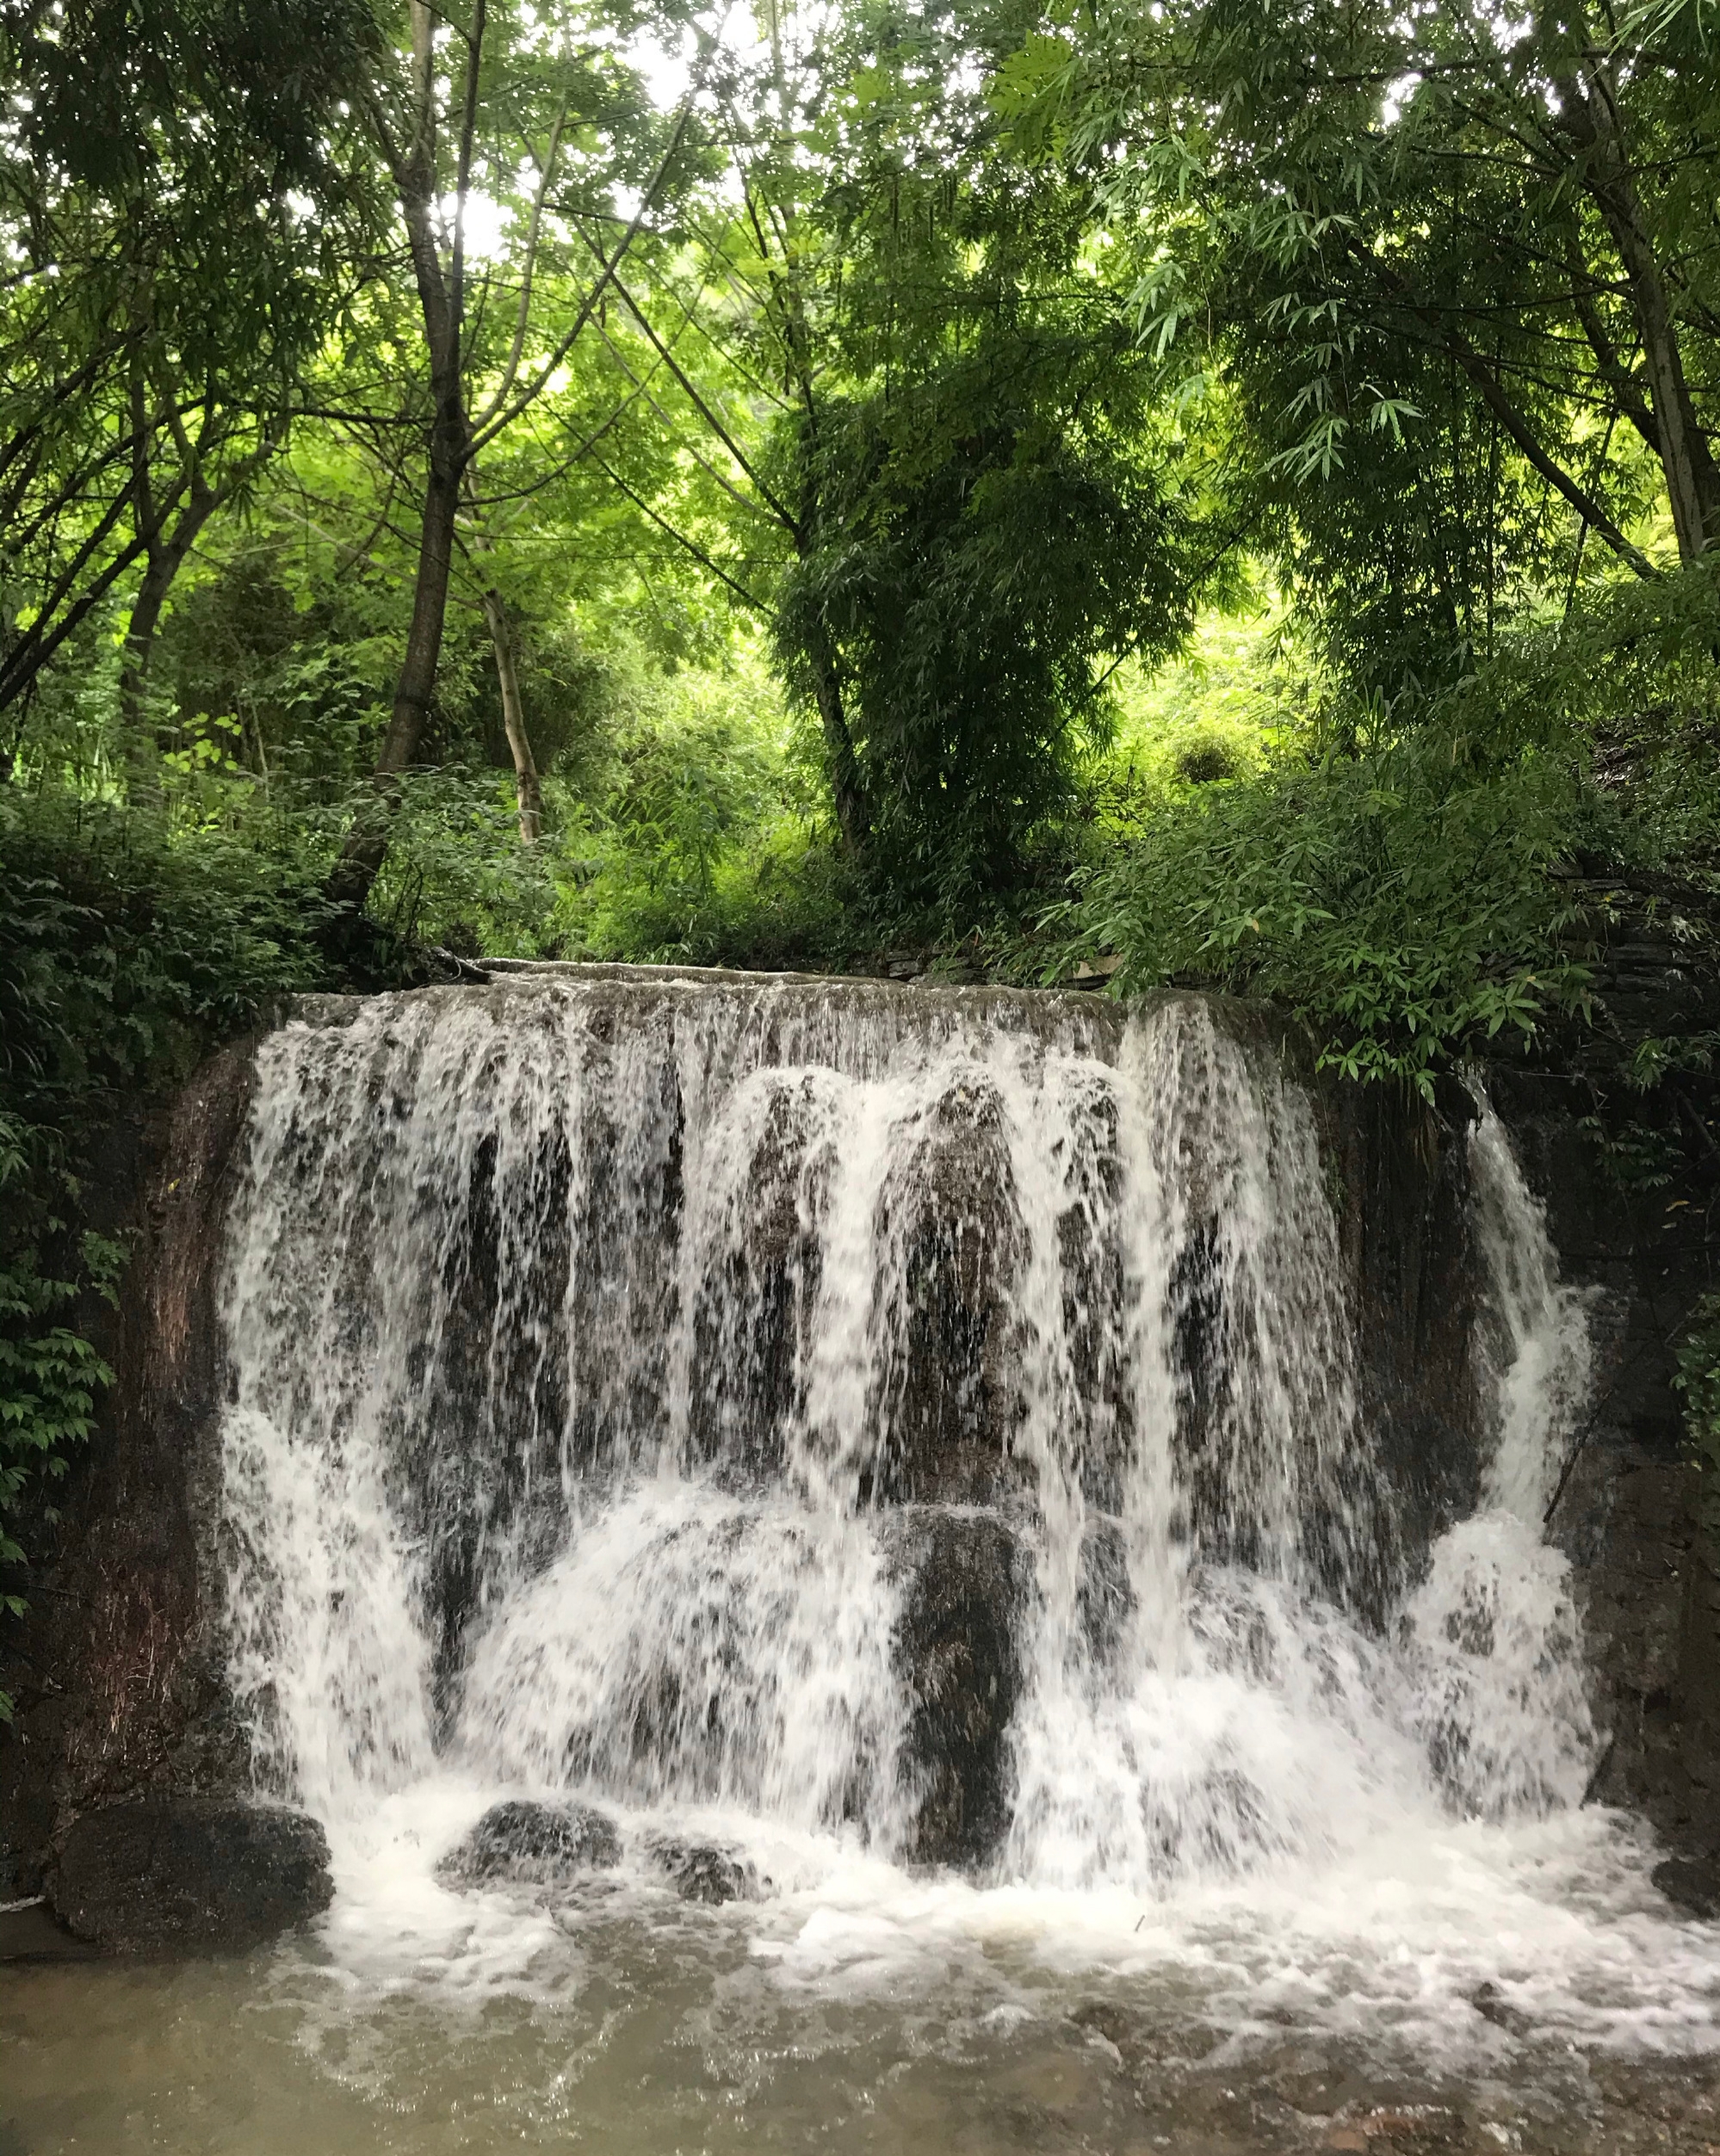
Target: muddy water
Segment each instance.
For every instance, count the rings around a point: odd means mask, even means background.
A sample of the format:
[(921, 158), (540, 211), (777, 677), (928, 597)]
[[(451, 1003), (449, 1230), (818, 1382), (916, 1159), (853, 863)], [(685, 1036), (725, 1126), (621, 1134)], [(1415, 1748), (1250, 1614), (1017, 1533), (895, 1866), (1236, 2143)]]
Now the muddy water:
[(1353, 2151), (1702, 2152), (1720, 2143), (1720, 1931), (1674, 1918), (1642, 1879), (1643, 1852), (1624, 1824), (1589, 1813), (1526, 1827), (1449, 1826), (1315, 1879), (1167, 1903), (968, 1886), (786, 1840), (755, 1851), (792, 1883), (758, 1903), (689, 1907), (628, 1866), (572, 1892), (446, 1893), (409, 1852), (440, 1840), (470, 1797), (452, 1785), (399, 1818), (316, 1931), (239, 1962), (0, 1967), (0, 2156), (90, 2150), (196, 2156), (368, 2156), (588, 2148), (612, 2156), (740, 2156), (740, 2152), (1135, 2152)]

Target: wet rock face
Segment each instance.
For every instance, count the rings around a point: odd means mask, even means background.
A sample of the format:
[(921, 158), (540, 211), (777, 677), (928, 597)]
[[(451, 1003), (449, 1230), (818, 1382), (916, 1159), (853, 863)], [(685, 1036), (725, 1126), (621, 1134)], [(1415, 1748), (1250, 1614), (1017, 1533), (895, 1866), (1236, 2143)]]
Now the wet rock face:
[(550, 1885), (560, 1883), (586, 1870), (612, 1867), (619, 1861), (622, 1844), (613, 1822), (601, 1811), (578, 1805), (508, 1801), (486, 1813), (468, 1836), (437, 1865), (437, 1876), (446, 1884), (469, 1887), (499, 1883)]
[(300, 1813), (230, 1800), (158, 1798), (88, 1813), (71, 1825), (48, 1877), (49, 1901), (59, 1920), (77, 1937), (114, 1953), (146, 1955), (244, 1950), (323, 1911), (333, 1898), (326, 1839), (319, 1823)]
[(75, 1316), (116, 1373), (88, 1442), (73, 1450), (65, 1480), (51, 1486), (59, 1519), (28, 1523), (30, 1576), (3, 1582), (28, 1598), (23, 1619), (0, 1627), (0, 1688), (15, 1701), (15, 1721), (0, 1734), (0, 1844), (9, 1844), (9, 1867), (23, 1892), (37, 1887), (53, 1844), (78, 1813), (143, 1790), (232, 1791), (249, 1787), (247, 1744), (231, 1708), (219, 1619), (222, 1559), (218, 1545), (221, 1361), (216, 1293), (224, 1214), (254, 1082), (251, 1043), (215, 1056), (162, 1112), (97, 1134), (84, 1165), (83, 1224), (126, 1242), (132, 1254), (114, 1312), (98, 1303)]
[(1025, 1412), (1018, 1348), (1006, 1290), (1024, 1257), (1024, 1239), (1017, 1208), (1000, 1100), (982, 1080), (954, 1087), (939, 1103), (910, 1164), (887, 1183), (881, 1201), (881, 1226), (903, 1254), (899, 1299), (880, 1313), (891, 1346), (882, 1371), (873, 1418), (884, 1436), (869, 1495), (887, 1503), (938, 1500), (986, 1504), (1007, 1492), (1018, 1481), (1009, 1456), (1015, 1430)]
[(738, 1854), (714, 1844), (689, 1843), (666, 1838), (653, 1840), (647, 1852), (654, 1867), (664, 1873), (683, 1900), (717, 1906), (738, 1900), (758, 1900), (763, 1888), (756, 1867)]
[(1652, 1883), (1674, 1903), (1706, 1921), (1720, 1917), (1720, 1861), (1676, 1859), (1664, 1861), (1652, 1871)]
[(897, 1655), (913, 1701), (907, 1735), (906, 1773), (917, 1810), (908, 1854), (920, 1862), (977, 1868), (993, 1856), (1008, 1828), (1012, 1788), (1008, 1730), (1023, 1685), (1016, 1622), (1030, 1586), (1029, 1561), (1014, 1531), (996, 1514), (917, 1507), (904, 1510), (892, 1524), (895, 1562), (908, 1578), (897, 1636)]
[[(1690, 1461), (1674, 1356), (1699, 1297), (1713, 1279), (1711, 1220), (1720, 1177), (1712, 1148), (1697, 1141), (1691, 1119), (1720, 1125), (1720, 1103), (1711, 1082), (1686, 1073), (1656, 1095), (1598, 1086), (1583, 1078), (1505, 1068), (1489, 1072), (1489, 1089), (1531, 1189), (1543, 1202), (1565, 1278), (1587, 1288), (1593, 1368), (1592, 1399), (1549, 1510), (1547, 1535), (1571, 1560), (1601, 1747), (1589, 1794), (1594, 1801), (1642, 1812), (1681, 1858), (1720, 1858), (1720, 1538), (1703, 1518), (1704, 1479)], [(1655, 1175), (1645, 1182), (1632, 1165), (1647, 1143), (1656, 1146)]]
[[(1479, 1269), (1471, 1245), (1468, 1144), (1474, 1103), (1456, 1080), (1443, 1083), (1431, 1105), (1383, 1084), (1362, 1085), (1325, 1078), (1313, 1092), (1344, 1265), (1357, 1298), (1357, 1379), (1359, 1418), (1377, 1446), (1401, 1527), (1402, 1559), (1413, 1576), (1431, 1543), (1477, 1504), (1483, 1463), (1481, 1399), (1473, 1350)], [(1382, 1548), (1376, 1575), (1367, 1582), (1363, 1601), (1382, 1621), (1403, 1585), (1393, 1554)]]
[(732, 1484), (756, 1487), (771, 1482), (783, 1472), (786, 1432), (805, 1417), (807, 1367), (822, 1279), (824, 1226), (838, 1148), (816, 1085), (803, 1076), (772, 1086), (746, 1174), (727, 1198), (722, 1243), (701, 1284), (696, 1308), (692, 1437), (696, 1451)]

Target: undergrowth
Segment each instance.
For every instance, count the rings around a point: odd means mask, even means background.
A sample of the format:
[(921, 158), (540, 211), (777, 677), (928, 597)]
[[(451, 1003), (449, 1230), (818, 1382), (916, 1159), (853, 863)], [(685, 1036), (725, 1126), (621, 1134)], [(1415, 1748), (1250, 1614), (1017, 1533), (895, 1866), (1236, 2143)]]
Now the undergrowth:
[(166, 830), (106, 803), (0, 787), (0, 1563), (9, 1580), (0, 1607), (18, 1612), (22, 1516), (48, 1509), (46, 1486), (65, 1472), (69, 1450), (88, 1434), (98, 1393), (112, 1375), (88, 1335), (92, 1303), (113, 1298), (126, 1251), (79, 1224), (90, 1153), (100, 1134), (128, 1106), (182, 1078), (213, 1044), (244, 1029), (272, 996), (329, 983), (329, 967), (318, 941), (323, 908), (307, 874), (217, 833)]
[(1280, 1001), (1315, 1027), (1325, 1063), (1358, 1078), (1396, 1080), (1430, 1094), (1436, 1072), (1500, 1035), (1528, 1040), (1552, 1016), (1587, 1009), (1592, 945), (1601, 927), (1583, 868), (1670, 872), (1711, 885), (1720, 865), (1720, 794), (1711, 747), (1720, 725), (1720, 576), (1699, 570), (1607, 594), (1585, 612), (1525, 633), (1437, 700), (1391, 710), (1333, 701), (1302, 726), (1267, 739), (1257, 769), (1164, 788), (1133, 833), (1077, 871), (1073, 895), (1043, 917), (1043, 971), (1061, 978), (1080, 956), (1121, 955), (1120, 991), (1202, 982)]

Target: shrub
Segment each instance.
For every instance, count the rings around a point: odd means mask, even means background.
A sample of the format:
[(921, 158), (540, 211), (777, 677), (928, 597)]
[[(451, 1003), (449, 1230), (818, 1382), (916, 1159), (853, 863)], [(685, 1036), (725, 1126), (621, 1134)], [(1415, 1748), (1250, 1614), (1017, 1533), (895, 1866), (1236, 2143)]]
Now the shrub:
[(1160, 794), (1134, 838), (1081, 873), (1077, 895), (1045, 924), (1074, 930), (1051, 970), (1097, 950), (1121, 954), (1124, 990), (1199, 980), (1280, 1001), (1316, 1028), (1325, 1062), (1358, 1078), (1399, 1078), (1429, 1094), (1435, 1069), (1504, 1030), (1528, 1037), (1550, 1013), (1587, 1007), (1584, 922), (1568, 864), (1592, 852), (1619, 864), (1707, 873), (1720, 853), (1720, 800), (1709, 753), (1720, 720), (1720, 572), (1701, 570), (1606, 591), (1569, 621), (1533, 627), (1432, 702), (1351, 709), (1337, 699), (1297, 738), (1278, 738), (1257, 772), (1230, 784), (1187, 785)]
[(109, 1241), (77, 1232), (77, 1164), (92, 1133), (124, 1102), (183, 1074), (213, 1041), (242, 1029), (273, 994), (324, 984), (327, 972), (317, 942), (322, 902), (308, 874), (220, 834), (195, 831), (170, 841), (164, 828), (99, 802), (0, 786), (0, 1566), (19, 1566), (18, 1517), (89, 1428), (96, 1395), (110, 1376), (92, 1345), (65, 1320), (90, 1292), (111, 1296), (124, 1252)]

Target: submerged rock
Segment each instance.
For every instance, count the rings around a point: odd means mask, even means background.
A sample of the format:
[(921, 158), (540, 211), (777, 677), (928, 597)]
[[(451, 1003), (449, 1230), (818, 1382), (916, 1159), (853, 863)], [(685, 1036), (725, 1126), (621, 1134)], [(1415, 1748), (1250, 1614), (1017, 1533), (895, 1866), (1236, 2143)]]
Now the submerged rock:
[(53, 1911), (72, 1934), (111, 1952), (139, 1954), (244, 1949), (326, 1909), (333, 1897), (327, 1841), (319, 1823), (305, 1814), (230, 1799), (167, 1797), (115, 1806), (84, 1815), (70, 1828), (47, 1881)]
[(1521, 2038), (1532, 2034), (1534, 2025), (1531, 2017), (1510, 2000), (1498, 1985), (1489, 1980), (1482, 1982), (1469, 1996), (1470, 2004), (1482, 2017), (1509, 2035)]
[(653, 1864), (666, 1875), (682, 1900), (717, 1906), (733, 1900), (759, 1899), (762, 1884), (755, 1866), (736, 1853), (715, 1845), (663, 1839), (652, 1842), (647, 1851)]
[(539, 1885), (556, 1884), (583, 1870), (611, 1867), (619, 1861), (621, 1844), (616, 1826), (603, 1813), (578, 1804), (509, 1800), (489, 1809), (468, 1834), (436, 1867), (437, 1876), (447, 1884), (475, 1887), (500, 1881)]

